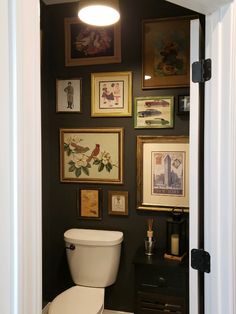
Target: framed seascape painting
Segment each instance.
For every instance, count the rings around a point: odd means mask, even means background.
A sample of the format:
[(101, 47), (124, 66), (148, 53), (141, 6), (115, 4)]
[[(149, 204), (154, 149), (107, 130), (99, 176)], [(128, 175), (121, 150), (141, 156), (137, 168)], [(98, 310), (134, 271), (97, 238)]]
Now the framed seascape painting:
[(65, 18), (65, 62), (66, 66), (74, 66), (89, 65), (98, 64), (117, 63), (121, 62), (121, 47), (120, 40), (121, 42), (120, 26), (119, 22), (112, 26), (100, 27), (91, 26), (81, 22), (78, 18)]
[(123, 128), (82, 128), (80, 129), (60, 129), (60, 176), (61, 182), (76, 182), (110, 184), (123, 184)]
[(136, 97), (134, 100), (134, 111), (135, 109), (134, 118), (134, 128), (173, 128), (174, 104), (174, 96), (151, 96), (149, 97)]
[(81, 79), (71, 79), (63, 80), (57, 79), (56, 82), (56, 110), (57, 112), (70, 113), (72, 112), (77, 113), (81, 113)]
[(92, 100), (91, 109), (91, 116), (96, 117), (105, 117), (128, 116), (132, 115), (132, 72), (106, 72), (104, 73), (91, 73), (91, 96)]
[(189, 138), (184, 136), (137, 136), (137, 209), (146, 210), (170, 211), (174, 208), (188, 211), (189, 205)]
[(101, 189), (95, 188), (85, 188), (83, 189), (79, 189), (78, 191), (77, 206), (78, 217), (81, 219), (91, 219), (100, 220), (101, 218)]
[(128, 192), (126, 191), (108, 191), (108, 211), (109, 215), (122, 216), (128, 216)]
[(142, 25), (143, 29), (143, 43), (142, 88), (145, 89), (168, 88), (177, 87), (185, 87), (189, 86), (190, 82), (190, 21), (193, 16), (188, 16), (184, 17), (179, 17), (150, 20), (144, 20)]

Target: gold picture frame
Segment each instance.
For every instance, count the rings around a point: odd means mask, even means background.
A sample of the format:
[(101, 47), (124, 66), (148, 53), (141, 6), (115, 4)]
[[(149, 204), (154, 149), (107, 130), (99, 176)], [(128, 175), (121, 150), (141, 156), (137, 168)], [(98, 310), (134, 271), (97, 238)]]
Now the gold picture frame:
[(189, 209), (189, 138), (186, 136), (137, 136), (137, 209), (142, 210), (170, 211), (174, 208), (180, 208), (187, 212)]
[[(79, 66), (99, 64), (117, 63), (121, 62), (121, 37), (120, 22), (110, 26), (102, 27), (97, 27), (89, 25), (83, 23), (77, 18), (65, 18), (64, 24), (65, 26), (65, 66)], [(97, 41), (99, 41), (99, 45), (97, 45)]]
[(123, 142), (124, 132), (123, 128), (108, 128), (91, 128), (69, 129), (60, 129), (60, 178), (61, 182), (99, 183), (102, 184), (123, 184)]
[(143, 43), (142, 46), (143, 52), (142, 75), (142, 88), (145, 89), (170, 88), (181, 87), (188, 87), (190, 83), (190, 20), (194, 18), (193, 16), (186, 16), (182, 17), (162, 18), (159, 19), (144, 20), (142, 24)]
[(78, 216), (80, 219), (84, 219), (101, 220), (101, 212), (102, 214), (101, 207), (101, 189), (97, 188), (84, 188), (78, 190), (77, 207)]
[(91, 117), (113, 117), (132, 116), (132, 72), (105, 72), (103, 73), (92, 73), (91, 76)]
[(122, 216), (128, 216), (128, 191), (108, 191), (108, 211), (109, 215)]

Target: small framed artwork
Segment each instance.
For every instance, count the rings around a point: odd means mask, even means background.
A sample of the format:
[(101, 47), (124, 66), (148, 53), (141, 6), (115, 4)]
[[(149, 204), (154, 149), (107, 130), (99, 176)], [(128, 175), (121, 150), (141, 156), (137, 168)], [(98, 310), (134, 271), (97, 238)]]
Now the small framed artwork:
[(178, 114), (189, 114), (190, 110), (190, 96), (178, 96)]
[(82, 219), (101, 219), (101, 189), (93, 188), (87, 188), (85, 189), (79, 189), (78, 192), (77, 205), (78, 217)]
[(103, 27), (97, 27), (89, 25), (83, 23), (77, 18), (65, 18), (65, 62), (66, 66), (78, 66), (99, 64), (116, 63), (121, 62), (121, 41), (120, 24), (119, 22), (111, 26)]
[(180, 208), (187, 212), (189, 207), (189, 138), (185, 136), (137, 136), (137, 209), (146, 210), (169, 211), (173, 210), (173, 208)]
[(184, 87), (189, 86), (190, 82), (190, 33), (190, 20), (194, 16), (187, 16), (183, 17), (165, 18), (149, 20), (144, 20), (142, 24), (143, 32), (143, 61), (142, 68), (143, 72), (142, 77), (142, 88), (145, 89), (170, 88), (177, 87)]
[(132, 115), (132, 72), (106, 72), (104, 73), (91, 73), (91, 96), (92, 100), (91, 111), (91, 116), (96, 117), (107, 117), (128, 116)]
[(128, 214), (128, 192), (126, 191), (108, 191), (108, 211), (109, 215), (116, 215), (127, 216)]
[(134, 108), (135, 112), (134, 117), (134, 128), (173, 128), (174, 102), (174, 96), (154, 96), (152, 97), (136, 97), (134, 100)]
[(77, 78), (79, 79), (73, 79), (63, 80), (57, 79), (56, 82), (56, 111), (58, 112), (69, 113), (74, 112), (81, 113), (81, 79)]
[(60, 129), (60, 170), (61, 182), (99, 183), (104, 184), (123, 184), (123, 128), (82, 128), (80, 129)]

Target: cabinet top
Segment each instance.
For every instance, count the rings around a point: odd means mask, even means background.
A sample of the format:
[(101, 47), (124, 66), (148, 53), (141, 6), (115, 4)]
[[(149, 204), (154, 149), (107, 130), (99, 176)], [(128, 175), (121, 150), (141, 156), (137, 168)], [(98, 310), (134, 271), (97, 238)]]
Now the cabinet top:
[(182, 262), (171, 260), (165, 259), (164, 256), (165, 250), (160, 248), (157, 248), (154, 254), (149, 256), (145, 254), (144, 247), (139, 247), (134, 257), (133, 262), (136, 266), (140, 265), (146, 266), (144, 265), (149, 265), (153, 267), (160, 266), (172, 267), (174, 268), (178, 267), (185, 268), (187, 269), (189, 265), (188, 257), (185, 257)]

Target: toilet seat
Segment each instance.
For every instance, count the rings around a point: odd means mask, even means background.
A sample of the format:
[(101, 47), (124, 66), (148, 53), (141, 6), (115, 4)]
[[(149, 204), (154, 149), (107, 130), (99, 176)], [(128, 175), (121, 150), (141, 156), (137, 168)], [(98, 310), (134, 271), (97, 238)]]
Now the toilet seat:
[(54, 299), (51, 304), (49, 308), (49, 314), (100, 314), (103, 312), (104, 294), (104, 288), (96, 288), (79, 286), (75, 286), (63, 292)]

